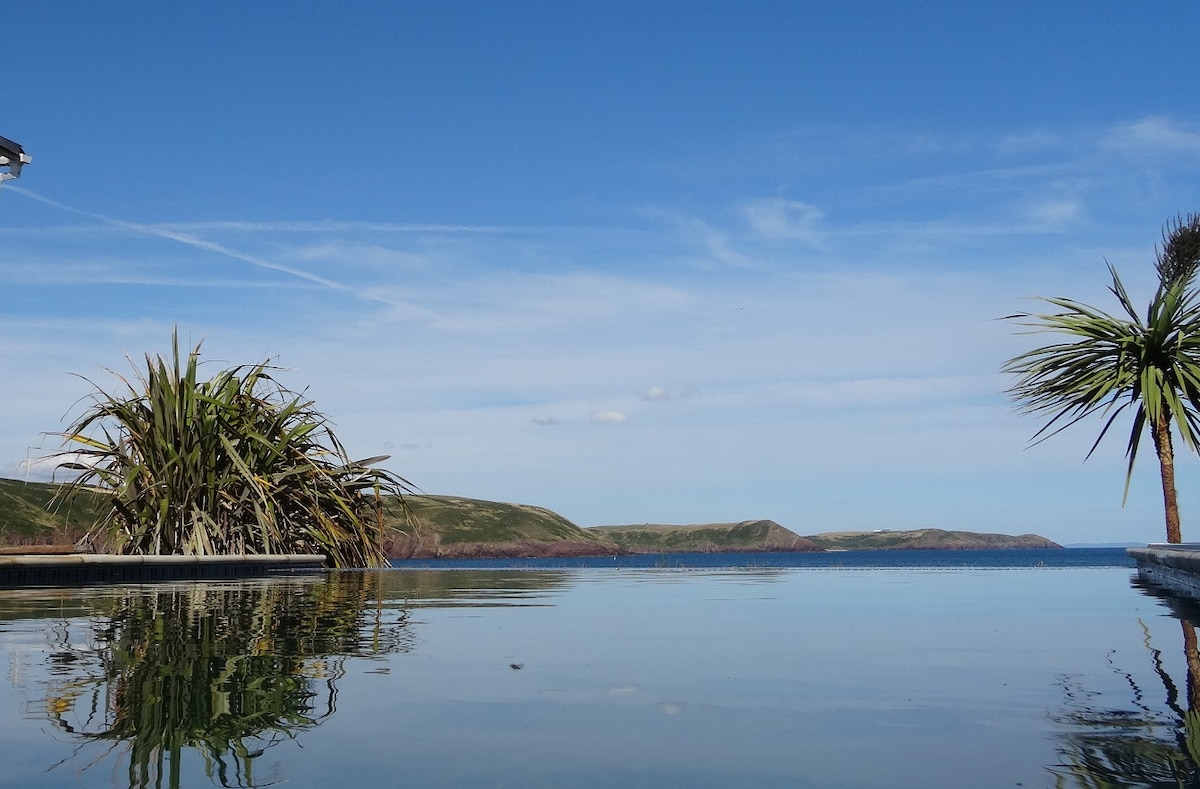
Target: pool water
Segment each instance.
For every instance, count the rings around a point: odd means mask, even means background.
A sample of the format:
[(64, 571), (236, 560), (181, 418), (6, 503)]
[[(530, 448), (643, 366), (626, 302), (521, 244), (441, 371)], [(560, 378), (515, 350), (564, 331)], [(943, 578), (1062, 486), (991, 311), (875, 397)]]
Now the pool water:
[(1198, 780), (1192, 741), (1200, 742), (1189, 697), (1188, 656), (1195, 658), (1194, 608), (1140, 589), (1125, 566), (975, 567), (793, 567), (384, 570), (236, 582), (0, 591), (0, 742), (4, 752), (1, 786), (268, 786), (400, 785), (454, 787), (970, 787), (1146, 786)]

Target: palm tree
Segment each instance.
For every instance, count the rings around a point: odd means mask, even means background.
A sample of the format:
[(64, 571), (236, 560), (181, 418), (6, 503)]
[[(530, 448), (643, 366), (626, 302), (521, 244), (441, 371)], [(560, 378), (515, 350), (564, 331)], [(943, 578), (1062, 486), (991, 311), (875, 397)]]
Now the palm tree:
[(1010, 359), (1002, 369), (1017, 379), (1007, 391), (1027, 412), (1049, 418), (1033, 438), (1035, 444), (1096, 413), (1104, 419), (1099, 435), (1086, 456), (1090, 456), (1123, 410), (1132, 409), (1133, 419), (1126, 449), (1128, 463), (1123, 500), (1127, 498), (1135, 459), (1144, 429), (1148, 427), (1159, 460), (1168, 543), (1182, 542), (1175, 481), (1172, 426), (1189, 449), (1200, 451), (1200, 293), (1194, 283), (1200, 263), (1200, 213), (1174, 219), (1163, 231), (1163, 244), (1157, 251), (1158, 285), (1142, 319), (1115, 270), (1110, 264), (1111, 287), (1122, 311), (1116, 316), (1067, 298), (1039, 298), (1059, 310), (1051, 314), (1019, 313), (1008, 317), (1029, 328), (1028, 333), (1068, 334), (1072, 340), (1044, 346)]
[(183, 361), (175, 335), (171, 360), (147, 355), (145, 370), (132, 381), (115, 373), (123, 388), (114, 395), (97, 386), (90, 407), (61, 435), (66, 445), (58, 466), (82, 472), (62, 489), (62, 498), (83, 491), (103, 493), (101, 515), (93, 529), (103, 532), (122, 554), (208, 554), (322, 553), (334, 567), (384, 565), (382, 493), (398, 497), (411, 489), (406, 480), (371, 465), (386, 458), (351, 461), (324, 418), (303, 395), (292, 392), (272, 378), (273, 369), (264, 363), (228, 368), (207, 381), (199, 380), (199, 344)]

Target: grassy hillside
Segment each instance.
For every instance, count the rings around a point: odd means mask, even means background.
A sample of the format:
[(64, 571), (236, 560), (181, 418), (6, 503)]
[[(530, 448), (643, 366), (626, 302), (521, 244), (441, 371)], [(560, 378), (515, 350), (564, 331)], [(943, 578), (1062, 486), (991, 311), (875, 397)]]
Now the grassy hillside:
[(587, 529), (615, 543), (626, 551), (638, 553), (681, 552), (780, 551), (784, 550), (819, 551), (821, 547), (770, 520), (753, 520), (737, 523), (689, 525), (635, 525), (594, 527)]
[(423, 556), (443, 556), (600, 555), (617, 551), (615, 545), (600, 535), (584, 530), (557, 514), (540, 507), (487, 501), (451, 496), (414, 495), (405, 497), (407, 513), (397, 506), (391, 508), (388, 524), (394, 535), (391, 553), (394, 557)]
[(46, 508), (57, 489), (57, 485), (0, 478), (0, 545), (59, 544), (73, 543), (85, 533), (96, 517), (95, 506), (86, 500), (76, 500), (70, 508), (64, 507), (52, 512)]
[[(393, 504), (387, 516), (389, 555), (396, 557), (459, 556), (538, 556), (599, 555), (615, 553), (702, 552), (808, 550), (1061, 547), (1045, 538), (1030, 534), (1017, 536), (928, 529), (906, 531), (832, 532), (802, 537), (770, 520), (694, 525), (634, 525), (581, 528), (545, 508), (457, 497), (420, 495), (405, 497), (406, 507)], [(58, 486), (0, 478), (0, 546), (75, 543), (96, 518), (95, 505), (79, 499), (70, 507), (51, 512), (46, 508)]]
[(1058, 548), (1062, 546), (1036, 534), (1012, 535), (931, 529), (902, 531), (846, 532), (832, 532), (807, 536), (811, 540), (827, 550), (979, 549)]
[[(615, 545), (544, 508), (447, 496), (407, 496), (403, 507), (393, 501), (385, 520), (388, 530), (391, 556), (550, 555), (600, 555), (619, 551)], [(76, 501), (71, 508), (46, 509), (58, 486), (45, 483), (30, 483), (0, 478), (0, 546), (75, 543), (95, 520), (96, 510), (87, 500)]]

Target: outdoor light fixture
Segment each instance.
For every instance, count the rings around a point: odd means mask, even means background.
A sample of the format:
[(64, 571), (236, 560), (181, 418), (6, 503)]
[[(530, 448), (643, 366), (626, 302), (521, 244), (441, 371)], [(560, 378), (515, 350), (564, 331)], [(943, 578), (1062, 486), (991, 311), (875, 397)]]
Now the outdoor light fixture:
[(0, 168), (8, 167), (8, 172), (0, 171), (0, 182), (18, 178), (22, 167), (31, 162), (31, 157), (26, 154), (20, 145), (4, 137), (0, 137)]

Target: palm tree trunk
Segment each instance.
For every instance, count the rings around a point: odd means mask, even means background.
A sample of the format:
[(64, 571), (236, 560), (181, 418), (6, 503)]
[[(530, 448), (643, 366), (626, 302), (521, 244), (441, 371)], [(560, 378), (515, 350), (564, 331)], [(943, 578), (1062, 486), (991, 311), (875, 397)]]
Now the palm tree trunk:
[(1173, 447), (1169, 422), (1163, 418), (1152, 424), (1151, 431), (1160, 464), (1160, 472), (1163, 494), (1167, 539), (1167, 543), (1182, 543), (1180, 521), (1175, 482)]
[(1200, 649), (1197, 644), (1197, 636), (1195, 628), (1191, 623), (1181, 620), (1184, 639), (1184, 650), (1187, 669), (1187, 712), (1192, 713), (1200, 712)]

